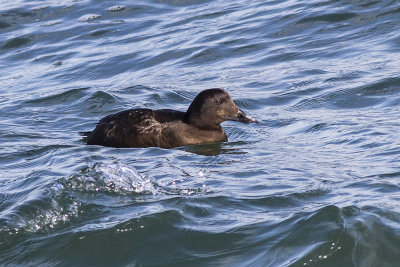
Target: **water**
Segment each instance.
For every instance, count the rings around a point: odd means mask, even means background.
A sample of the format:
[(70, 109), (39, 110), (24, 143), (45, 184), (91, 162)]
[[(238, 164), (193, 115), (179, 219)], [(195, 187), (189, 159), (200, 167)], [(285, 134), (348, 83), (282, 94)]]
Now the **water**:
[[(146, 266), (399, 266), (400, 258), (400, 1), (205, 1), (185, 0), (121, 1), (28, 1), (3, 1), (0, 8), (0, 170), (0, 265), (123, 265)], [(104, 116), (129, 108), (170, 108), (185, 110), (198, 92), (213, 86), (227, 89), (238, 106), (259, 120), (259, 125), (245, 125), (233, 122), (223, 123), (230, 141), (225, 143), (167, 149), (155, 148), (119, 149), (85, 145), (77, 132), (93, 129), (94, 123)]]

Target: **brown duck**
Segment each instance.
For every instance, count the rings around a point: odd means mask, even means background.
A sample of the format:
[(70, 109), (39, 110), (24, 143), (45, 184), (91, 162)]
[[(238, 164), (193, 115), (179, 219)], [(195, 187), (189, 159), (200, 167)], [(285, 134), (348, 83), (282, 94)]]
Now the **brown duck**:
[(186, 112), (179, 111), (168, 109), (155, 110), (147, 109), (131, 109), (107, 116), (101, 119), (93, 131), (81, 133), (87, 137), (87, 145), (99, 145), (113, 147), (155, 147), (170, 148), (180, 146), (192, 145), (227, 141), (227, 137), (223, 129), (220, 124), (225, 121), (230, 120), (245, 123), (258, 123), (255, 119), (247, 115), (241, 110), (236, 105), (225, 90), (216, 88), (202, 91), (195, 98)]

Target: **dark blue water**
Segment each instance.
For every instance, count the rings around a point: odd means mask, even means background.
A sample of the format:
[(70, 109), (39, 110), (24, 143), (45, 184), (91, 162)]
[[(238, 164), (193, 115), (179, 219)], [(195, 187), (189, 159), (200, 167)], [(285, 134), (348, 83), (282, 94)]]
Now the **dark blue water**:
[[(193, 0), (111, 1), (36, 1), (19, 0), (3, 2), (0, 9), (0, 265), (43, 265), (224, 266), (399, 266), (400, 254), (400, 1), (197, 1)], [(211, 87), (226, 88), (239, 107), (260, 120), (259, 125), (246, 125), (233, 122), (223, 123), (230, 141), (225, 143), (167, 149), (155, 148), (119, 149), (85, 145), (77, 132), (91, 130), (99, 118), (129, 108), (171, 108), (184, 111), (198, 92)]]

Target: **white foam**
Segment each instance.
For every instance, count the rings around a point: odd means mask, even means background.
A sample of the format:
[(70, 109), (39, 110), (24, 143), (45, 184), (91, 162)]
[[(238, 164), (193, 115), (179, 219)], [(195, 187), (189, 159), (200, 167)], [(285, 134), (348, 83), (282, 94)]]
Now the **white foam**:
[(149, 192), (153, 194), (157, 194), (157, 190), (154, 188), (153, 181), (148, 177), (142, 176), (138, 173), (134, 167), (130, 167), (120, 162), (113, 164), (103, 164), (103, 163), (95, 165), (95, 171), (101, 172), (103, 181), (108, 185), (112, 185), (119, 189), (126, 191), (134, 192), (138, 193)]

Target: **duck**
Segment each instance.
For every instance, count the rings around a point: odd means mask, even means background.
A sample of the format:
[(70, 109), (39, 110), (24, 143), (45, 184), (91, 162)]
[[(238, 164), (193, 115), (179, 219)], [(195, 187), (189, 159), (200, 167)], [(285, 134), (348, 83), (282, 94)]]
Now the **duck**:
[(228, 140), (227, 136), (221, 125), (224, 121), (237, 121), (243, 123), (258, 123), (258, 121), (241, 110), (232, 100), (227, 91), (219, 88), (210, 88), (202, 91), (197, 95), (189, 106), (186, 112), (169, 109), (161, 109), (155, 110), (143, 108), (125, 110), (105, 117), (100, 119), (93, 131), (80, 133), (87, 138), (87, 145), (96, 145), (119, 148), (152, 147), (169, 148), (193, 145), (224, 142)]

